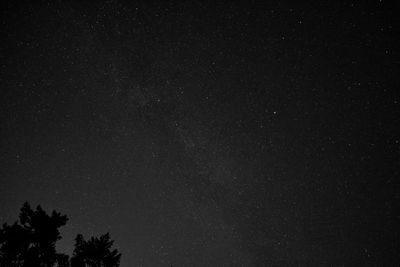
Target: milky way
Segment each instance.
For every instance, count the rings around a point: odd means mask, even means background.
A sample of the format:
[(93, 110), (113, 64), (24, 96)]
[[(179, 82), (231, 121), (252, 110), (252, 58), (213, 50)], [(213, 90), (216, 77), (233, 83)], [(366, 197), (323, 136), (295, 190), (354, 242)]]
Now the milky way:
[(64, 1), (44, 2), (36, 4), (7, 3), (2, 9), (1, 78), (1, 122), (0, 223), (15, 221), (20, 206), (25, 201), (67, 214), (70, 220), (62, 230), (63, 239), (58, 242), (59, 251), (72, 253), (74, 236), (81, 232), (84, 236), (97, 235), (109, 231), (122, 255), (121, 266), (342, 266), (390, 265), (397, 260), (395, 245), (399, 238), (395, 205), (399, 196), (396, 178), (399, 174), (399, 136), (396, 127), (399, 123), (398, 68), (398, 52), (396, 8), (386, 1), (363, 3), (312, 2), (305, 4), (274, 1), (264, 4), (255, 1), (206, 3), (202, 1), (179, 3), (163, 1), (129, 3), (121, 1), (71, 2)]

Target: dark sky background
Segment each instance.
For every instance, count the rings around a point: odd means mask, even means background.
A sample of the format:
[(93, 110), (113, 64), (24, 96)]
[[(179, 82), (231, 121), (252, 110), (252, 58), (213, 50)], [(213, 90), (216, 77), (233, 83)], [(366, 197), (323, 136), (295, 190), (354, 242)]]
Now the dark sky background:
[(9, 1), (1, 6), (1, 86), (0, 223), (15, 221), (23, 201), (67, 214), (70, 220), (62, 230), (63, 239), (58, 244), (59, 250), (71, 254), (75, 235), (80, 232), (86, 237), (109, 231), (122, 255), (121, 266), (291, 266), (384, 266), (399, 261), (396, 248), (399, 244), (399, 162), (400, 145), (399, 72), (399, 8), (390, 1), (267, 1), (247, 1), (240, 3), (225, 1), (141, 1), (43, 1), (39, 3)]

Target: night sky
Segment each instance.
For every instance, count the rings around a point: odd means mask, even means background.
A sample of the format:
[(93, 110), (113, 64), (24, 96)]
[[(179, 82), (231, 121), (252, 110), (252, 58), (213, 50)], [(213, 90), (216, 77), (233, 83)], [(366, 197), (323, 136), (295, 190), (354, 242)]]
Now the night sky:
[(400, 74), (399, 7), (392, 1), (264, 1), (209, 1), (112, 1), (42, 1), (38, 3), (10, 1), (1, 4), (0, 79), (1, 88), (0, 107), (0, 224), (14, 222), (24, 201), (66, 214), (70, 220), (62, 230), (63, 239), (58, 243), (59, 251), (72, 254), (75, 234), (82, 233), (86, 238), (109, 231), (122, 255), (121, 266), (390, 266), (399, 261), (399, 208), (400, 134), (398, 129), (400, 118)]

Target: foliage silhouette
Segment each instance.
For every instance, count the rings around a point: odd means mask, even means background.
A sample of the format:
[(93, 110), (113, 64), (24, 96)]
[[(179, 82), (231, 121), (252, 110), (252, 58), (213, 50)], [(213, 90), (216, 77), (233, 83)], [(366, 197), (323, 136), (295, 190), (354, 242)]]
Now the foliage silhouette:
[(77, 235), (76, 240), (74, 254), (70, 262), (69, 256), (61, 253), (56, 253), (56, 242), (61, 239), (59, 228), (67, 223), (68, 219), (67, 216), (54, 211), (49, 216), (39, 205), (34, 211), (26, 201), (21, 208), (18, 221), (11, 225), (5, 223), (0, 230), (0, 267), (67, 267), (71, 266), (78, 267), (115, 267), (119, 266), (121, 254), (115, 249), (111, 250), (113, 243), (108, 233), (97, 238), (92, 237), (89, 241), (85, 241), (82, 235)]
[(75, 245), (74, 254), (71, 260), (71, 267), (83, 267), (87, 266), (94, 267), (114, 267), (119, 266), (120, 259), (121, 255), (116, 249), (112, 250), (111, 249), (113, 242), (110, 238), (109, 232), (97, 238), (93, 237), (89, 240), (85, 241), (82, 235), (78, 234), (75, 240)]
[(0, 266), (38, 266), (49, 267), (54, 266), (57, 261), (63, 255), (56, 253), (55, 244), (61, 237), (58, 228), (66, 224), (68, 220), (66, 216), (53, 211), (50, 217), (39, 205), (34, 212), (27, 202), (22, 205), (19, 217), (19, 221), (10, 226), (8, 224), (4, 224), (2, 229), (0, 229)]

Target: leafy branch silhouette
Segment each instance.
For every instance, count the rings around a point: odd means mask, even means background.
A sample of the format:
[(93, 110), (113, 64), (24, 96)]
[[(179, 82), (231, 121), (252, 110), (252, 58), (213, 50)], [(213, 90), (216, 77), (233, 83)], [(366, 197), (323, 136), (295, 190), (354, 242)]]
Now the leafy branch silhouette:
[(109, 232), (99, 237), (91, 237), (87, 242), (80, 233), (75, 239), (75, 247), (71, 259), (67, 254), (57, 253), (56, 248), (56, 242), (62, 238), (59, 231), (60, 227), (66, 225), (68, 219), (66, 215), (53, 211), (50, 216), (44, 211), (40, 205), (34, 211), (29, 204), (25, 202), (20, 210), (19, 221), (15, 222), (11, 225), (5, 223), (0, 230), (0, 267), (30, 267), (34, 266), (41, 267), (119, 267), (121, 255), (117, 249), (112, 249), (114, 242), (111, 238)]

